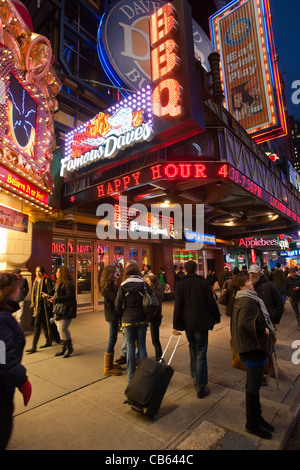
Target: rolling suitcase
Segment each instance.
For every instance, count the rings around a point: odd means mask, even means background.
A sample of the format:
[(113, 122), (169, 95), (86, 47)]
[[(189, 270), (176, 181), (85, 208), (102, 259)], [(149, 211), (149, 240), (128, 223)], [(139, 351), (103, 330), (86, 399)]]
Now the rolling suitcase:
[(174, 372), (173, 368), (170, 365), (178, 345), (181, 338), (181, 333), (179, 336), (172, 354), (169, 360), (168, 364), (164, 364), (163, 359), (165, 355), (173, 337), (173, 334), (172, 334), (159, 362), (153, 360), (148, 358), (144, 358), (139, 365), (125, 391), (126, 398), (124, 402), (129, 404), (134, 409), (139, 411), (153, 419), (158, 412), (163, 398)]

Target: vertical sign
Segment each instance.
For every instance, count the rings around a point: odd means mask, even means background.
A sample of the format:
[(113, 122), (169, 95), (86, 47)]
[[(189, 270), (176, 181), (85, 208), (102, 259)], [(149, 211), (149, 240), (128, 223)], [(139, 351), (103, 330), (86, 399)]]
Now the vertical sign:
[(211, 30), (214, 41), (214, 45), (220, 54), (222, 67), (222, 78), (227, 108), (235, 118), (257, 142), (262, 142), (286, 133), (286, 126), (278, 70), (275, 60), (273, 39), (268, 4), (268, 0), (240, 0), (229, 5), (211, 17)]
[(201, 83), (200, 72), (197, 68), (194, 54), (191, 10), (186, 0), (174, 0), (174, 3), (167, 3), (153, 14), (150, 19), (151, 72), (153, 87), (152, 104), (155, 133), (160, 139), (166, 141), (170, 144), (172, 140), (178, 141), (204, 131), (204, 120), (203, 105), (201, 93)]

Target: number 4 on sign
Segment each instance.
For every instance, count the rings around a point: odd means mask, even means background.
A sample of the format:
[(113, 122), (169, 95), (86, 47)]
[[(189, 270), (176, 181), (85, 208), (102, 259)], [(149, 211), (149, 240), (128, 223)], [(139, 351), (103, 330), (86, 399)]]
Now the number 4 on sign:
[(228, 177), (228, 167), (226, 164), (222, 166), (219, 171), (218, 174), (223, 177), (226, 178)]

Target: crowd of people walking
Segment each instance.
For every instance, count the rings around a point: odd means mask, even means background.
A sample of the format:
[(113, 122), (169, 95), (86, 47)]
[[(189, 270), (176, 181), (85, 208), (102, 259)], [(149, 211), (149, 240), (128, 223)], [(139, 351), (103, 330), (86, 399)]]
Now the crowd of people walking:
[[(209, 272), (206, 279), (196, 273), (197, 265), (193, 260), (184, 264), (184, 273), (179, 275), (175, 283), (175, 297), (173, 321), (173, 335), (185, 330), (189, 346), (190, 372), (197, 390), (197, 397), (201, 399), (209, 395), (207, 354), (209, 333), (221, 319), (218, 303), (226, 306), (225, 312), (230, 318), (231, 344), (233, 354), (238, 355), (246, 373), (246, 429), (263, 438), (271, 438), (274, 428), (262, 418), (259, 394), (263, 382), (266, 363), (275, 350), (277, 326), (280, 322), (288, 295), (295, 314), (299, 328), (300, 277), (294, 270), (284, 273), (279, 264), (271, 277), (256, 264), (251, 265), (249, 270), (235, 268), (232, 272), (226, 267), (218, 279), (214, 272)], [(148, 264), (142, 273), (136, 261), (129, 261), (123, 269), (121, 279), (115, 266), (105, 266), (100, 281), (100, 291), (104, 299), (104, 313), (108, 326), (108, 341), (104, 356), (104, 375), (122, 375), (122, 364), (127, 363), (128, 383), (135, 372), (138, 363), (147, 357), (146, 336), (149, 324), (156, 361), (161, 361), (162, 353), (159, 331), (162, 320), (162, 303), (167, 283), (165, 271), (162, 267), (156, 277)], [(6, 363), (0, 362), (0, 449), (5, 449), (10, 436), (12, 427), (13, 399), (15, 388), (22, 392), (25, 407), (31, 397), (31, 385), (26, 374), (26, 368), (21, 364), (25, 338), (19, 320), (19, 300), (25, 298), (29, 287), (21, 280), (19, 272), (8, 273), (2, 272), (0, 276), (0, 340), (6, 347)], [(50, 347), (53, 341), (61, 344), (61, 348), (54, 356), (71, 357), (73, 346), (69, 328), (72, 320), (76, 317), (77, 307), (74, 280), (68, 267), (62, 266), (57, 270), (55, 283), (50, 280), (42, 266), (38, 266), (32, 288), (31, 303), (34, 320), (33, 345), (27, 350), (28, 354), (36, 353), (41, 330), (45, 337), (45, 343), (40, 348)], [(144, 301), (145, 293), (156, 297), (155, 310), (150, 319), (145, 312)], [(117, 360), (113, 359), (120, 327), (123, 335), (122, 354)], [(219, 298), (215, 288), (219, 284)]]

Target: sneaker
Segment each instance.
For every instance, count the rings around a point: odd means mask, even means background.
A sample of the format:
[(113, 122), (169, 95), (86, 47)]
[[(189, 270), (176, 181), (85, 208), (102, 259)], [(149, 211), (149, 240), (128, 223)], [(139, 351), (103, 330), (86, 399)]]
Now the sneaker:
[(198, 391), (197, 393), (197, 397), (201, 399), (205, 397), (210, 393), (210, 390), (207, 386), (204, 391)]

